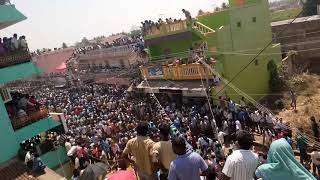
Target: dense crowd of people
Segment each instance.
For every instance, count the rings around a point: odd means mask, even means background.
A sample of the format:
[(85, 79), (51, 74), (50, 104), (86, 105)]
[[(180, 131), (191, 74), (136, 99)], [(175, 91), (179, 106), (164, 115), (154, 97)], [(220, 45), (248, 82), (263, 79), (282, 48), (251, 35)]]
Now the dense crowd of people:
[(117, 51), (117, 47), (124, 46), (126, 46), (134, 51), (140, 51), (144, 49), (144, 41), (142, 36), (140, 35), (136, 35), (134, 36), (126, 36), (113, 40), (114, 41), (110, 43), (108, 42), (104, 43), (100, 43), (90, 46), (81, 47), (76, 49), (75, 52), (77, 54), (85, 54), (91, 51), (93, 51), (103, 49), (112, 49), (115, 51)]
[[(206, 100), (181, 103), (168, 95), (164, 94), (157, 95), (141, 94), (134, 94), (127, 92), (125, 87), (94, 85), (86, 85), (80, 88), (56, 89), (52, 87), (42, 88), (43, 90), (33, 91), (39, 100), (45, 104), (52, 112), (64, 112), (69, 130), (66, 134), (65, 146), (69, 156), (75, 164), (76, 173), (86, 168), (90, 163), (101, 162), (107, 162), (121, 169), (126, 169), (128, 162), (133, 162), (133, 166), (140, 179), (167, 179), (172, 180), (189, 178), (195, 179), (206, 178), (207, 180), (216, 178), (225, 179), (252, 179), (255, 174), (263, 179), (269, 179), (269, 171), (275, 171), (274, 177), (281, 177), (282, 174), (291, 173), (295, 174), (299, 172), (301, 177), (313, 176), (305, 169), (307, 160), (303, 159), (302, 164), (294, 160), (292, 150), (292, 134), (288, 124), (270, 114), (263, 113), (253, 108), (249, 108), (243, 97), (238, 104), (225, 97), (220, 97), (218, 105), (212, 106), (212, 114)], [(285, 169), (282, 164), (276, 161), (280, 157), (274, 157), (270, 160), (270, 152), (277, 152), (282, 149), (288, 149), (283, 155), (300, 170), (292, 172), (288, 169), (279, 174), (271, 163), (277, 163), (281, 164), (281, 170)], [(253, 133), (264, 134), (266, 147), (270, 146), (269, 153), (263, 148), (256, 147), (251, 151), (254, 142)], [(312, 157), (316, 160), (317, 150)]]
[(27, 51), (28, 49), (28, 45), (26, 39), (26, 37), (22, 35), (23, 36), (18, 37), (18, 36), (19, 35), (15, 34), (11, 37), (0, 37), (0, 56), (4, 56), (10, 54), (11, 54), (18, 51)]
[[(164, 20), (161, 18), (159, 18), (157, 22), (155, 22), (151, 20), (146, 20), (142, 22), (141, 23), (141, 28), (144, 36), (145, 35), (146, 35), (153, 32), (155, 29), (160, 30), (162, 25), (169, 25), (178, 23), (183, 21), (180, 19), (173, 19), (170, 17), (171, 18), (167, 18)], [(184, 14), (187, 21), (187, 22), (191, 22), (192, 19), (191, 14), (190, 12), (184, 9), (182, 9), (182, 11)]]

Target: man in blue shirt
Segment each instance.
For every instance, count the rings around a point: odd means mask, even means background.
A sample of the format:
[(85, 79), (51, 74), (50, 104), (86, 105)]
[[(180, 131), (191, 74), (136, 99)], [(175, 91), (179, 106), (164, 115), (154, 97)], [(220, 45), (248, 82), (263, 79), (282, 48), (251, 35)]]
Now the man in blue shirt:
[(173, 152), (178, 155), (176, 159), (172, 162), (171, 163), (169, 172), (168, 176), (168, 180), (200, 180), (200, 173), (205, 174), (208, 168), (208, 167), (203, 158), (198, 154), (194, 152), (188, 152), (187, 153), (185, 140), (181, 137), (180, 138), (179, 136), (172, 139), (172, 144)]

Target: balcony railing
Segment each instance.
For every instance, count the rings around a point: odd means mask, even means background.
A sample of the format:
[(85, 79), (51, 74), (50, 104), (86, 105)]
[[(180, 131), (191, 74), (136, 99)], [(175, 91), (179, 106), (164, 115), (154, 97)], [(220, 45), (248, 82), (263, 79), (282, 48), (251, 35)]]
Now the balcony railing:
[(146, 78), (152, 80), (159, 80), (163, 79), (170, 80), (198, 80), (202, 79), (211, 78), (214, 74), (203, 65), (198, 63), (194, 63), (192, 64), (172, 65), (157, 66), (141, 67), (140, 68), (141, 74), (143, 79)]
[(0, 56), (0, 68), (2, 68), (15, 65), (24, 63), (29, 62), (32, 60), (31, 56), (28, 51), (17, 51), (19, 52), (15, 52), (12, 54)]
[(160, 25), (160, 27), (153, 26), (148, 30), (144, 33), (146, 33), (146, 37), (148, 38), (148, 36), (154, 36), (158, 35), (165, 34), (172, 32), (186, 30), (188, 29), (187, 21), (186, 20), (182, 21), (175, 22), (168, 24), (164, 24)]
[(40, 109), (40, 110), (21, 117), (11, 117), (11, 122), (14, 130), (17, 130), (36, 122), (49, 116), (48, 110), (46, 109)]

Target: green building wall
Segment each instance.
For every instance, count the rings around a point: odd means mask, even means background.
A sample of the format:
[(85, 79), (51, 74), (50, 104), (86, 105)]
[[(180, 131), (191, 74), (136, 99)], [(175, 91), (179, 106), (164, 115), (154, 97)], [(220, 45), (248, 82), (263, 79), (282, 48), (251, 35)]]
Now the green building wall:
[(20, 147), (18, 141), (17, 143), (16, 138), (9, 118), (1, 96), (0, 97), (0, 143), (1, 147), (0, 154), (0, 163), (2, 163), (6, 161), (11, 159), (16, 156), (18, 151)]
[[(0, 95), (0, 143), (2, 146), (0, 156), (0, 164), (13, 158), (17, 155), (18, 151), (20, 148), (20, 142), (27, 139), (31, 138), (40, 133), (48, 130), (61, 124), (50, 117), (46, 118), (15, 131), (12, 126), (11, 121), (7, 113), (2, 97)], [(42, 69), (38, 67), (32, 62), (29, 62), (16, 65), (3, 68), (0, 69), (0, 85), (5, 84), (17, 80), (34, 76), (42, 72)]]
[[(218, 37), (218, 52), (222, 53), (223, 74), (226, 79), (231, 79), (252, 60), (259, 51), (272, 41), (272, 34), (270, 24), (270, 19), (268, 2), (263, 0), (259, 0), (255, 3), (251, 2), (245, 6), (237, 8), (231, 8), (228, 12), (230, 19), (230, 24), (217, 31)], [(258, 57), (256, 62), (251, 63), (249, 67), (239, 74), (232, 82), (238, 88), (255, 99), (258, 99), (269, 94), (269, 81), (270, 77), (267, 65), (271, 59), (277, 63), (279, 63), (281, 59), (281, 51), (279, 47), (272, 47), (272, 45), (262, 53), (264, 54)], [(229, 86), (226, 90), (226, 94), (233, 99), (239, 99), (241, 95), (237, 95)]]
[(58, 167), (69, 160), (69, 156), (68, 158), (67, 153), (65, 147), (59, 146), (61, 147), (59, 147), (53, 151), (51, 151), (45, 154), (40, 157), (47, 166), (48, 168), (53, 169), (54, 169)]
[[(197, 17), (197, 21), (217, 31), (205, 36), (199, 36), (195, 29), (192, 30), (194, 35), (195, 33), (201, 40), (188, 40), (172, 42), (167, 42), (149, 47), (152, 57), (164, 55), (163, 51), (167, 48), (171, 49), (172, 53), (187, 51), (194, 42), (200, 43), (206, 41), (208, 45), (208, 51), (205, 55), (214, 57), (217, 61), (215, 68), (223, 77), (229, 80), (231, 79), (252, 60), (259, 51), (272, 41), (272, 33), (270, 23), (269, 5), (267, 0), (229, 0), (230, 8), (226, 10)], [(281, 52), (280, 47), (273, 47), (272, 45), (265, 50), (261, 56), (247, 68), (236, 77), (232, 82), (236, 87), (257, 100), (269, 93), (269, 82), (270, 76), (266, 65), (272, 60), (278, 64), (281, 60)], [(234, 92), (231, 88), (227, 87), (223, 93), (236, 100), (242, 96)], [(243, 1), (243, 5), (238, 5), (242, 3)]]
[(229, 24), (230, 18), (229, 20), (228, 10), (224, 10), (226, 11), (221, 11), (208, 14), (200, 16), (197, 17), (198, 21), (203, 24), (204, 24), (214, 30), (226, 25)]
[(164, 42), (153, 45), (151, 45), (148, 47), (150, 55), (151, 61), (156, 61), (164, 57), (167, 50), (170, 50), (170, 55), (173, 57), (179, 57), (184, 58), (188, 56), (188, 52), (191, 47), (195, 47), (196, 45), (200, 45), (203, 41), (204, 40), (200, 37), (194, 32), (192, 32), (192, 38), (188, 39), (179, 40), (169, 41)]

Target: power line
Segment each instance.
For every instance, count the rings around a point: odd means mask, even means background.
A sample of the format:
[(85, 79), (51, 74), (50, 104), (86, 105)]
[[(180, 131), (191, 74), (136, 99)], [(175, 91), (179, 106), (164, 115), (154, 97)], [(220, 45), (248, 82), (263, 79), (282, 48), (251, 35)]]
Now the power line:
[[(264, 52), (272, 43), (273, 45), (273, 40), (271, 40), (263, 49), (256, 54), (254, 58), (237, 73), (235, 74), (233, 78), (231, 78), (227, 84), (221, 89), (216, 93), (218, 94), (228, 86), (236, 77), (246, 69), (256, 60), (258, 56)], [(292, 24), (304, 11), (304, 7), (299, 14), (293, 19), (292, 20), (286, 27), (281, 30), (279, 34), (281, 35), (284, 32), (288, 29), (290, 24)]]

